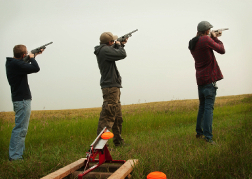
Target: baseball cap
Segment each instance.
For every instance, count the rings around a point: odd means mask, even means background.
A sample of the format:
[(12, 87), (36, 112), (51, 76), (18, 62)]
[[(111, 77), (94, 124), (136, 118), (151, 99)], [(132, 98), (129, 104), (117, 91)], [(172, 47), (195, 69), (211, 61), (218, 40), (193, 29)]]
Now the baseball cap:
[(201, 32), (204, 31), (208, 30), (213, 27), (208, 21), (202, 21), (198, 24), (197, 29), (197, 31)]
[(118, 37), (119, 36), (114, 35), (110, 32), (103, 32), (100, 37), (100, 43), (106, 43), (112, 40), (116, 40)]

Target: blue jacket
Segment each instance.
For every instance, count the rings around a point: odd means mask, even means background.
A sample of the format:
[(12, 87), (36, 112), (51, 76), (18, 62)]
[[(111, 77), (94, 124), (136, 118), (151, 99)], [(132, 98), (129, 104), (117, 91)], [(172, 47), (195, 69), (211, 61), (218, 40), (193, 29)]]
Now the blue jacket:
[(6, 64), (6, 72), (8, 81), (11, 88), (12, 100), (13, 101), (20, 101), (30, 99), (32, 99), (31, 93), (29, 88), (27, 74), (35, 73), (39, 71), (40, 69), (35, 59), (33, 58), (30, 59), (30, 63), (26, 63), (22, 60), (9, 57), (7, 57)]

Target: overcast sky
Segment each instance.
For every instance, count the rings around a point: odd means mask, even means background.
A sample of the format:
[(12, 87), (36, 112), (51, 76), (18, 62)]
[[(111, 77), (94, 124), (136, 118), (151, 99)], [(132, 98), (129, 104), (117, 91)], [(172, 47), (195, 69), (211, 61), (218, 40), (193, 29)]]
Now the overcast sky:
[(28, 76), (30, 88), (33, 96), (32, 105), (32, 110), (76, 109), (81, 108), (101, 107), (103, 101), (100, 86), (100, 74), (94, 53), (94, 46), (98, 45), (100, 34), (108, 30), (116, 35), (120, 36), (137, 29), (126, 45), (127, 58), (116, 63), (122, 77), (121, 104), (131, 104), (160, 101), (166, 101), (178, 99), (197, 99), (198, 95), (195, 74), (194, 61), (188, 49), (188, 41), (196, 35), (197, 24), (204, 20), (208, 21), (215, 27), (212, 29), (229, 28), (219, 39), (224, 43), (226, 54), (222, 55), (215, 53), (219, 65), (224, 77), (218, 84), (217, 96), (235, 95), (252, 93), (252, 84), (251, 80), (252, 74), (252, 37), (251, 33), (252, 25), (252, 0), (222, 0), (203, 1), (199, 0), (179, 0), (175, 1), (165, 0), (146, 1), (140, 0), (47, 0), (40, 1), (27, 0), (0, 0), (0, 93), (0, 111), (12, 111), (11, 92), (6, 76), (5, 65), (6, 57), (13, 57), (13, 47), (18, 44), (27, 45), (28, 51), (52, 41), (43, 54), (36, 57), (40, 67), (40, 72)]

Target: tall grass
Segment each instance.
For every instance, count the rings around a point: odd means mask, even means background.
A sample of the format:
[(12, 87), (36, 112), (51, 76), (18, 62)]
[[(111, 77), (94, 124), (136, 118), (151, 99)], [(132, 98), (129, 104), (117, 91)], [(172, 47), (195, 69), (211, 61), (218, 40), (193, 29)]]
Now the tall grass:
[[(153, 171), (163, 171), (167, 176), (167, 178), (252, 178), (252, 136), (251, 132), (252, 124), (252, 95), (240, 95), (238, 96), (220, 97), (216, 99), (213, 124), (213, 129), (214, 141), (218, 144), (213, 146), (200, 139), (195, 138), (195, 129), (198, 106), (198, 100), (179, 100), (166, 102), (162, 102), (128, 105), (123, 106), (123, 113), (124, 121), (122, 134), (126, 142), (131, 145), (112, 150), (111, 154), (114, 159), (123, 159), (125, 160), (133, 158), (139, 159), (139, 163), (134, 170), (132, 175), (134, 179), (146, 178), (147, 174)], [(12, 128), (14, 127), (14, 112), (0, 112), (0, 178), (39, 178), (48, 174), (85, 156), (89, 146), (96, 137), (96, 132), (100, 108), (94, 108), (92, 109), (66, 110), (56, 111), (32, 111), (28, 134), (26, 138), (26, 148), (24, 156), (25, 161), (8, 162), (8, 147)], [(110, 147), (113, 147), (112, 140), (109, 140)]]

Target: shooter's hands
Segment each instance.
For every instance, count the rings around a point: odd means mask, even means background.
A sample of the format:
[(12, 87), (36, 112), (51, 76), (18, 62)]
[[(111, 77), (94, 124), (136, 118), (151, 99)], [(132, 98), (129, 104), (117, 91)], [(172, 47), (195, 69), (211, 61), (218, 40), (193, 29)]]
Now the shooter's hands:
[(121, 45), (121, 44), (124, 45), (127, 43), (128, 39), (129, 38), (125, 39), (126, 40), (121, 42), (119, 41), (115, 41), (116, 44)]
[(35, 58), (37, 55), (42, 54), (42, 53), (44, 50), (45, 49), (41, 49), (39, 53), (32, 54), (30, 51), (29, 56), (31, 58)]
[(210, 33), (211, 37), (217, 37), (217, 36), (216, 32), (212, 31)]
[(216, 33), (216, 37), (218, 37), (222, 35), (222, 31), (220, 30), (216, 31), (218, 32), (214, 32)]
[(29, 57), (31, 58), (35, 58), (35, 55), (31, 53), (29, 53)]
[(129, 38), (125, 39), (125, 41), (121, 42), (124, 46), (126, 43), (127, 43), (128, 39)]
[(211, 31), (211, 37), (220, 37), (222, 35), (222, 31), (220, 30), (216, 30), (218, 31)]
[(120, 41), (116, 41), (114, 42), (118, 45), (121, 45)]
[(43, 49), (41, 49), (39, 53), (35, 53), (34, 56), (35, 57), (40, 54), (43, 54), (41, 53), (45, 50)]

